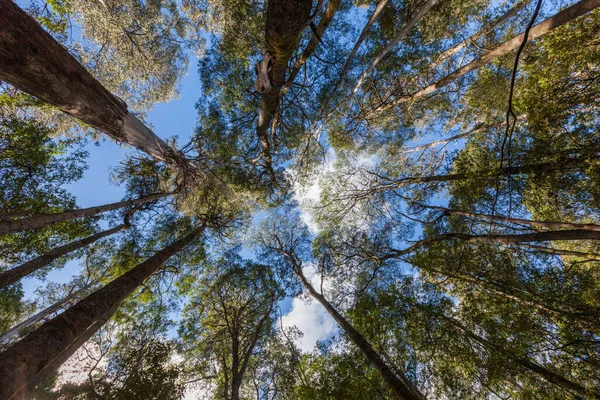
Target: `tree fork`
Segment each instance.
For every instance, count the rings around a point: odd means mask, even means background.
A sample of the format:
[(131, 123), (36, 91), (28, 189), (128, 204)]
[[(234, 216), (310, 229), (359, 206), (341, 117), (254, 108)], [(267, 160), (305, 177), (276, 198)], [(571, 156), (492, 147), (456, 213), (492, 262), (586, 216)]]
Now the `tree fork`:
[[(70, 346), (96, 322), (100, 319), (107, 321), (120, 303), (137, 288), (167, 260), (203, 233), (205, 226), (205, 222), (189, 234), (162, 249), (154, 255), (100, 289), (85, 298), (61, 314), (44, 324), (36, 330), (10, 347), (0, 355), (0, 400), (14, 399), (18, 392), (23, 390), (36, 376), (65, 351), (70, 349), (74, 351)], [(96, 330), (103, 326), (99, 325)]]
[(54, 224), (55, 223), (81, 218), (109, 211), (120, 209), (125, 207), (144, 204), (171, 195), (171, 193), (163, 193), (159, 194), (155, 194), (140, 198), (131, 200), (127, 200), (109, 204), (81, 209), (73, 210), (60, 213), (47, 214), (43, 214), (16, 220), (0, 221), (0, 234), (4, 234), (18, 232), (37, 228)]

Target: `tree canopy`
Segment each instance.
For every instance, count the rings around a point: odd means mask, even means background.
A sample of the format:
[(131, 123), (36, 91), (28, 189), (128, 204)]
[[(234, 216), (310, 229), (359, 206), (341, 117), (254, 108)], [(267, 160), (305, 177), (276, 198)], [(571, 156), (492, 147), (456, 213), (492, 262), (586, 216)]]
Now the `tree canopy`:
[[(229, 400), (356, 399), (598, 399), (600, 393), (600, 0), (559, 1), (405, 0), (181, 0), (0, 0), (0, 399), (222, 399)], [(185, 79), (199, 80), (193, 132), (160, 132), (150, 124), (148, 116), (157, 104), (176, 100)], [(95, 146), (107, 146), (106, 139), (130, 150), (110, 169), (110, 182), (90, 181), (85, 175)], [(105, 204), (79, 201), (76, 182), (97, 193), (114, 184), (123, 196)], [(327, 322), (336, 327), (319, 334)]]

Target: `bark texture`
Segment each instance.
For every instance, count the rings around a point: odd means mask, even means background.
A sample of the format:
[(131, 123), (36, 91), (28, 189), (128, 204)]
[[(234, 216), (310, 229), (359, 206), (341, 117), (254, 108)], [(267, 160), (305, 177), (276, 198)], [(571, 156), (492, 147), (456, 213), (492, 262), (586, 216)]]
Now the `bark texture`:
[[(61, 314), (44, 324), (39, 328), (0, 354), (0, 399), (12, 399), (32, 382), (38, 374), (49, 366), (52, 361), (68, 350), (75, 341), (100, 319), (107, 320), (126, 297), (138, 287), (167, 260), (195, 239), (201, 235), (204, 230), (204, 224), (194, 230), (186, 236), (174, 242), (121, 276), (95, 292)], [(98, 330), (101, 325), (96, 324)]]
[[(386, 109), (396, 105), (420, 98), (430, 94), (470, 72), (483, 66), (499, 57), (506, 55), (520, 47), (523, 41), (524, 34), (516, 36), (500, 45), (495, 48), (482, 57), (471, 62), (432, 84), (416, 92), (406, 96), (399, 97), (388, 103), (377, 108), (379, 109)], [(583, 0), (571, 6), (540, 23), (534, 26), (530, 31), (528, 36), (530, 41), (535, 39), (566, 23), (587, 13), (600, 6), (600, 0)]]
[(269, 169), (271, 168), (272, 160), (271, 148), (268, 138), (268, 132), (271, 122), (279, 104), (281, 90), (285, 83), (286, 72), (289, 61), (297, 45), (301, 34), (308, 25), (312, 4), (312, 0), (273, 0), (267, 2), (266, 25), (265, 35), (266, 41), (266, 49), (272, 57), (270, 74), (271, 84), (271, 89), (263, 93), (261, 97), (261, 105), (257, 127), (257, 135), (261, 144), (263, 157)]
[(310, 294), (314, 298), (319, 301), (353, 342), (357, 345), (372, 365), (376, 368), (395, 395), (397, 399), (416, 400), (423, 400), (424, 397), (406, 376), (399, 372), (395, 373), (374, 349), (364, 336), (363, 336), (337, 311), (321, 293), (317, 292), (304, 275), (300, 263), (296, 260), (293, 254), (288, 256), (292, 263), (294, 271), (304, 287)]
[(126, 224), (121, 224), (113, 228), (100, 232), (77, 241), (72, 242), (62, 246), (55, 248), (48, 252), (34, 259), (0, 274), (0, 289), (18, 281), (24, 277), (48, 265), (57, 259), (65, 255), (82, 248), (100, 239), (108, 236), (127, 228)]
[(0, 221), (0, 234), (4, 234), (18, 232), (37, 228), (50, 225), (56, 223), (85, 217), (98, 214), (103, 212), (115, 210), (131, 206), (144, 204), (171, 195), (169, 194), (154, 194), (142, 198), (117, 202), (105, 205), (51, 214), (43, 214), (16, 220), (4, 221)]
[(19, 89), (41, 99), (89, 125), (100, 130), (119, 142), (128, 144), (145, 152), (155, 159), (180, 166), (186, 165), (186, 160), (176, 151), (168, 145), (135, 117), (129, 113), (125, 102), (113, 95), (105, 88), (59, 43), (49, 34), (31, 17), (22, 10), (11, 0), (0, 0), (0, 79), (9, 83)]

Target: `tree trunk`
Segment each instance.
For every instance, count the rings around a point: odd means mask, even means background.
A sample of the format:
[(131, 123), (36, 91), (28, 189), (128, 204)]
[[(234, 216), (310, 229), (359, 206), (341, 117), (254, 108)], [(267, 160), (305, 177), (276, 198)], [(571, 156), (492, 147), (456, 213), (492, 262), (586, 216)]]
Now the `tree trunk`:
[(531, 2), (531, 0), (523, 0), (493, 21), (483, 27), (481, 31), (453, 47), (439, 54), (434, 61), (427, 66), (427, 70), (432, 70), (445, 60), (453, 56), (471, 43), (473, 43), (480, 38), (491, 32), (499, 26), (503, 24)]
[(29, 393), (38, 385), (55, 374), (61, 366), (75, 354), (77, 350), (83, 346), (96, 332), (102, 328), (116, 310), (118, 307), (118, 303), (104, 315), (97, 320), (76, 339), (63, 351), (55, 358), (43, 369), (33, 376), (24, 388), (19, 391), (15, 397), (15, 400), (29, 400), (30, 398)]
[(129, 227), (125, 224), (121, 224), (113, 228), (100, 232), (77, 241), (72, 242), (62, 246), (55, 248), (48, 252), (32, 260), (4, 272), (0, 273), (0, 289), (18, 281), (24, 277), (48, 265), (57, 259), (65, 255), (82, 248), (100, 239), (111, 235)]
[(48, 214), (43, 214), (17, 220), (4, 221), (0, 221), (0, 234), (5, 234), (29, 230), (49, 225), (60, 222), (69, 221), (75, 219), (89, 216), (130, 206), (144, 204), (171, 195), (169, 194), (155, 194), (146, 197), (130, 200), (122, 201), (101, 206), (97, 206), (88, 208), (73, 210), (60, 213)]
[(596, 231), (600, 231), (600, 225), (588, 223), (573, 223), (557, 221), (543, 221), (514, 218), (498, 215), (482, 214), (458, 210), (437, 206), (422, 205), (424, 207), (443, 211), (446, 213), (490, 220), (499, 220), (517, 224), (522, 224), (540, 228), (572, 229)]
[(73, 291), (55, 304), (53, 304), (10, 329), (3, 334), (0, 338), (0, 343), (8, 343), (11, 339), (13, 337), (19, 334), (21, 330), (45, 319), (53, 313), (63, 307), (72, 300), (81, 292), (90, 288), (94, 284), (89, 284), (83, 288), (74, 292)]
[(285, 82), (286, 71), (288, 63), (296, 47), (301, 34), (307, 26), (312, 6), (312, 0), (270, 0), (267, 4), (265, 38), (266, 36), (266, 51), (272, 56), (270, 74), (267, 78), (271, 84), (270, 90), (262, 92), (261, 105), (257, 127), (257, 135), (261, 144), (263, 156), (268, 168), (272, 168), (272, 157), (267, 134), (274, 114), (279, 104), (280, 92)]
[[(490, 51), (482, 57), (471, 62), (432, 84), (416, 92), (409, 95), (398, 97), (392, 101), (377, 107), (374, 111), (387, 109), (396, 105), (420, 98), (430, 94), (470, 72), (483, 66), (499, 57), (506, 55), (519, 47), (523, 41), (524, 33), (507, 41)], [(551, 30), (561, 26), (591, 11), (600, 5), (600, 0), (583, 0), (567, 8), (533, 27), (529, 33), (529, 41), (533, 40), (551, 31)]]
[(201, 235), (204, 230), (205, 225), (203, 224), (184, 237), (176, 241), (97, 291), (91, 294), (72, 307), (46, 323), (33, 332), (10, 347), (4, 352), (0, 354), (0, 399), (12, 399), (19, 390), (26, 387), (38, 373), (48, 366), (55, 358), (59, 356), (93, 324), (101, 318), (108, 318), (119, 304), (137, 288), (167, 260), (195, 239)]
[(292, 254), (289, 258), (292, 263), (294, 272), (298, 277), (304, 287), (310, 294), (314, 298), (324, 307), (353, 342), (361, 350), (368, 360), (378, 371), (398, 399), (419, 400), (425, 399), (424, 397), (406, 376), (399, 372), (400, 377), (391, 369), (366, 339), (331, 305), (323, 295), (317, 292), (303, 274), (301, 264), (295, 260), (295, 255)]
[(590, 162), (599, 159), (598, 155), (593, 156), (579, 157), (567, 157), (555, 161), (532, 164), (528, 164), (503, 168), (487, 169), (476, 171), (472, 173), (458, 173), (443, 175), (436, 175), (420, 177), (407, 177), (399, 179), (387, 184), (375, 186), (364, 191), (368, 192), (378, 192), (388, 190), (392, 190), (415, 184), (434, 182), (447, 182), (481, 178), (493, 178), (498, 176), (531, 174), (535, 173), (540, 174), (560, 170), (564, 170), (580, 168)]
[(498, 235), (492, 234), (476, 235), (461, 233), (447, 233), (431, 236), (424, 239), (420, 240), (407, 248), (402, 250), (392, 249), (391, 252), (379, 258), (381, 260), (396, 258), (409, 254), (424, 246), (443, 241), (460, 240), (467, 243), (487, 243), (510, 244), (517, 244), (527, 242), (562, 241), (587, 240), (600, 240), (600, 232), (584, 230), (563, 230), (561, 231), (549, 231), (521, 234), (514, 234)]
[(600, 398), (600, 394), (584, 387), (532, 361), (525, 357), (520, 356), (491, 342), (484, 338), (472, 332), (455, 319), (442, 315), (437, 314), (441, 319), (463, 332), (466, 336), (482, 345), (489, 350), (494, 351), (509, 359), (515, 363), (541, 376), (546, 380), (566, 390), (575, 392), (585, 397)]
[(388, 44), (375, 58), (361, 76), (351, 93), (351, 96), (356, 94), (365, 81), (367, 77), (376, 67), (379, 63), (399, 41), (406, 37), (409, 31), (436, 5), (443, 0), (428, 0), (411, 19), (400, 29), (392, 40)]
[(345, 63), (339, 78), (334, 87), (327, 98), (321, 110), (321, 113), (326, 110), (329, 103), (331, 99), (341, 84), (345, 76), (350, 68), (351, 63), (359, 48), (369, 32), (371, 27), (375, 21), (378, 17), (385, 6), (389, 0), (379, 0), (375, 9), (363, 29), (352, 50)]
[(144, 151), (156, 160), (164, 161), (172, 165), (181, 165), (190, 164), (180, 154), (168, 145), (135, 117), (128, 112), (126, 104), (108, 91), (59, 43), (11, 0), (0, 0), (0, 78), (19, 89), (41, 99), (91, 126), (100, 130), (119, 142), (125, 143)]

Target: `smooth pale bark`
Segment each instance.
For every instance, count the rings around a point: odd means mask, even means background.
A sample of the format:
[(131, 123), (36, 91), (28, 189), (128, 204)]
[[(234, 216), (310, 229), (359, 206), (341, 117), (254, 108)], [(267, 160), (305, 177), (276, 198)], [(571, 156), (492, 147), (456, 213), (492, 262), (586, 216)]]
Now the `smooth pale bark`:
[[(395, 105), (411, 101), (428, 95), (434, 92), (468, 73), (483, 66), (499, 57), (506, 55), (520, 47), (523, 41), (524, 34), (516, 36), (500, 45), (495, 48), (482, 57), (471, 62), (432, 84), (410, 95), (398, 97), (391, 101), (378, 107), (371, 111), (383, 110), (387, 109)], [(600, 6), (600, 0), (584, 0), (571, 6), (540, 23), (534, 26), (529, 33), (529, 41), (533, 40), (587, 13)]]
[(352, 91), (351, 95), (356, 94), (365, 81), (368, 76), (376, 67), (379, 63), (391, 50), (400, 40), (404, 39), (410, 30), (436, 5), (443, 0), (428, 0), (419, 10), (397, 33), (384, 49), (382, 49), (361, 76)]
[(51, 214), (43, 214), (16, 220), (4, 221), (0, 221), (0, 234), (4, 234), (18, 232), (37, 228), (54, 224), (56, 223), (94, 215), (105, 212), (132, 206), (144, 204), (170, 195), (169, 193), (165, 194), (161, 193), (147, 196), (142, 198), (117, 202), (105, 205)]
[(364, 336), (361, 335), (331, 304), (321, 293), (317, 292), (303, 274), (301, 264), (296, 258), (294, 254), (284, 253), (288, 258), (292, 264), (294, 272), (301, 282), (303, 286), (310, 294), (314, 298), (323, 306), (352, 341), (363, 353), (371, 364), (378, 370), (384, 380), (398, 399), (417, 400), (422, 400), (424, 397), (407, 377), (399, 371), (394, 372), (374, 349)]
[(489, 33), (504, 23), (518, 13), (522, 9), (529, 4), (532, 0), (524, 0), (519, 3), (494, 20), (484, 26), (481, 31), (453, 47), (446, 50), (438, 55), (435, 60), (427, 66), (427, 70), (431, 70), (448, 58), (453, 56), (471, 43), (475, 43), (475, 41)]
[(0, 0), (0, 79), (27, 93), (37, 97), (110, 136), (118, 142), (122, 142), (142, 150), (157, 160), (181, 167), (192, 168), (182, 155), (168, 145), (127, 110), (127, 105), (120, 99), (113, 95), (106, 89), (59, 43), (50, 35), (31, 17), (22, 10), (11, 0)]
[(79, 302), (74, 306), (44, 324), (36, 330), (10, 347), (4, 352), (0, 354), (0, 399), (12, 399), (18, 392), (23, 390), (43, 370), (57, 357), (66, 350), (99, 319), (106, 319), (110, 318), (109, 312), (115, 310), (122, 301), (134, 291), (153, 273), (166, 261), (203, 233), (205, 225), (203, 224), (184, 237), (167, 246), (154, 255)]
[(272, 55), (270, 80), (271, 84), (271, 89), (261, 94), (261, 106), (257, 126), (257, 133), (262, 149), (262, 155), (268, 168), (272, 169), (272, 158), (270, 144), (268, 138), (268, 132), (274, 115), (279, 105), (280, 97), (280, 92), (285, 82), (287, 66), (299, 40), (301, 34), (306, 27), (309, 20), (312, 4), (312, 0), (274, 0), (267, 2), (265, 35), (266, 43), (266, 50)]
[(318, 24), (315, 26), (316, 36), (314, 32), (308, 44), (294, 65), (282, 90), (282, 94), (283, 96), (292, 85), (299, 72), (302, 67), (313, 53), (320, 42), (320, 38), (322, 38), (325, 31), (331, 22), (340, 5), (341, 0), (330, 0), (326, 9), (322, 14)]
[(549, 162), (506, 167), (501, 170), (497, 169), (487, 169), (476, 171), (472, 173), (458, 173), (443, 175), (436, 175), (420, 177), (408, 177), (395, 180), (390, 183), (375, 186), (363, 191), (368, 193), (385, 191), (398, 189), (409, 185), (433, 182), (444, 182), (459, 181), (469, 179), (490, 178), (494, 178), (498, 176), (531, 174), (535, 173), (540, 174), (558, 170), (566, 170), (579, 168), (592, 161), (597, 160), (600, 156), (592, 156), (590, 157), (568, 157), (560, 159), (554, 162)]
[(329, 103), (332, 97), (335, 93), (341, 84), (344, 78), (348, 72), (352, 61), (358, 50), (369, 32), (371, 27), (376, 20), (379, 16), (386, 4), (387, 4), (388, 0), (379, 0), (375, 9), (369, 18), (354, 46), (345, 63), (339, 78), (334, 87), (330, 93), (323, 106), (320, 113), (322, 113), (326, 110)]
[(456, 319), (437, 314), (437, 316), (446, 322), (455, 327), (468, 337), (486, 348), (499, 354), (517, 364), (541, 376), (546, 380), (564, 389), (575, 392), (587, 398), (589, 396), (597, 399), (600, 398), (600, 394), (584, 387), (536, 363), (525, 357), (517, 355), (509, 350), (491, 342), (484, 338), (472, 332)]
[(487, 125), (483, 124), (479, 124), (474, 128), (448, 138), (435, 141), (426, 144), (413, 147), (407, 148), (401, 151), (401, 154), (416, 152), (426, 150), (430, 148), (445, 144), (468, 137), (495, 127), (502, 125), (505, 122), (499, 122), (499, 123)]
[(382, 260), (400, 257), (411, 253), (422, 247), (435, 243), (443, 241), (453, 241), (458, 240), (467, 243), (480, 243), (515, 244), (530, 242), (559, 241), (592, 240), (600, 240), (600, 232), (596, 231), (582, 230), (563, 230), (559, 231), (547, 231), (523, 234), (492, 234), (476, 235), (460, 233), (448, 233), (436, 235), (420, 240), (407, 248), (402, 250), (394, 249), (389, 253), (380, 258)]
[(80, 249), (103, 238), (118, 232), (129, 227), (125, 224), (121, 224), (115, 227), (89, 236), (83, 239), (72, 242), (62, 246), (57, 247), (46, 253), (32, 260), (4, 272), (0, 273), (0, 289), (18, 281), (24, 277), (48, 265), (52, 262), (61, 257), (72, 252)]

